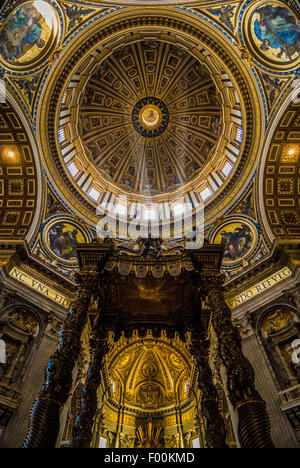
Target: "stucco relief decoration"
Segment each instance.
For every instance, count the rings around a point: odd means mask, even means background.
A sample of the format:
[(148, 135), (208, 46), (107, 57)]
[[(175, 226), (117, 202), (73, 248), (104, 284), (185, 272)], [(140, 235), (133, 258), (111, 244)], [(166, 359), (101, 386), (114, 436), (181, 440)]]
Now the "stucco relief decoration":
[(173, 353), (174, 354), (170, 354), (169, 359), (171, 365), (177, 369), (182, 369), (184, 366), (184, 364), (180, 358)]
[(121, 356), (117, 362), (117, 368), (122, 369), (127, 368), (130, 364), (132, 360), (131, 357), (133, 357), (129, 354), (125, 354)]
[(27, 310), (23, 309), (17, 309), (9, 312), (2, 317), (2, 320), (12, 325), (16, 326), (26, 333), (31, 334), (35, 337), (38, 336), (40, 329), (38, 321), (34, 314)]
[(271, 335), (281, 332), (296, 323), (299, 324), (299, 319), (293, 311), (289, 309), (278, 308), (278, 309), (273, 310), (269, 313), (267, 315), (264, 319), (261, 326), (263, 337), (267, 338)]
[(147, 360), (142, 367), (142, 375), (148, 379), (154, 378), (157, 374), (158, 373), (158, 369), (155, 363), (154, 364), (151, 360)]

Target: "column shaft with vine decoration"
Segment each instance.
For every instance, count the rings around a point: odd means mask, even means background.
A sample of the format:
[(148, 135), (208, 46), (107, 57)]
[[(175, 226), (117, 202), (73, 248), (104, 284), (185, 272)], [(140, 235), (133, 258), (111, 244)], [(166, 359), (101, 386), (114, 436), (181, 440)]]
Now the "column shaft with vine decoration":
[(90, 447), (93, 435), (93, 431), (94, 419), (97, 411), (98, 403), (97, 393), (101, 382), (101, 373), (105, 360), (106, 355), (109, 349), (108, 342), (108, 332), (101, 326), (93, 332), (90, 341), (91, 357), (86, 381), (81, 394), (81, 408), (78, 416), (77, 416), (73, 430), (73, 441), (70, 448), (88, 448)]
[(218, 348), (220, 357), (227, 371), (227, 383), (229, 395), (232, 404), (239, 417), (239, 437), (242, 448), (274, 448), (270, 432), (270, 424), (265, 403), (256, 389), (254, 371), (250, 363), (243, 353), (242, 348), (242, 341), (238, 329), (233, 326), (231, 315), (231, 311), (225, 300), (223, 287), (225, 279), (221, 274), (211, 275), (199, 274), (199, 292), (208, 300), (212, 313), (212, 324), (218, 338)]
[(87, 321), (87, 314), (94, 288), (97, 283), (98, 274), (92, 273), (80, 273), (78, 277), (79, 286), (74, 300), (70, 308), (69, 314), (59, 335), (59, 345), (55, 354), (51, 357), (45, 372), (45, 381), (41, 391), (34, 402), (32, 410), (27, 438), (23, 444), (23, 448), (54, 448), (55, 446), (59, 431), (59, 421), (61, 409), (66, 402), (70, 393), (72, 385), (73, 370), (80, 353), (81, 345), (81, 336)]

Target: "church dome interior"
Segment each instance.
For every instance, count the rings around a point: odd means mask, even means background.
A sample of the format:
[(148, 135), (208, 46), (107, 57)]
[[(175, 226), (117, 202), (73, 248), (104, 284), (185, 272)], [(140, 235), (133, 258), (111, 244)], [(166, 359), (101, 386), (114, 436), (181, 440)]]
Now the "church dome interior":
[(94, 67), (89, 80), (84, 84), (79, 84), (79, 93), (80, 105), (73, 110), (79, 118), (75, 124), (80, 133), (80, 142), (86, 157), (99, 173), (98, 179), (111, 180), (112, 184), (128, 192), (143, 195), (158, 195), (173, 191), (194, 180), (212, 161), (223, 132), (223, 116), (221, 99), (211, 76), (201, 64), (185, 50), (174, 45), (153, 40), (148, 42), (143, 41), (122, 47)]

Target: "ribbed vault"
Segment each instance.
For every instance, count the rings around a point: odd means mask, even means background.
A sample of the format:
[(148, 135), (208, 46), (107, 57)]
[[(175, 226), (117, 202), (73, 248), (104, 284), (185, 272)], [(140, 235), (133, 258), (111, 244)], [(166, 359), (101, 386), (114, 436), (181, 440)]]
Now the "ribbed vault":
[(93, 165), (107, 178), (122, 188), (142, 194), (149, 192), (153, 194), (162, 193), (173, 190), (191, 180), (208, 163), (217, 144), (222, 128), (222, 114), (221, 101), (212, 78), (204, 66), (186, 50), (166, 42), (152, 41), (140, 41), (119, 49), (98, 66), (82, 91), (78, 112), (79, 118), (78, 123), (84, 148)]
[[(260, 109), (252, 107), (256, 88), (246, 82), (246, 65), (239, 56), (233, 57), (222, 40), (215, 41), (206, 23), (200, 28), (174, 17), (171, 21), (165, 14), (156, 14), (150, 9), (144, 16), (116, 14), (118, 18), (114, 24), (115, 37), (111, 38), (111, 30), (105, 25), (97, 29), (95, 23), (88, 36), (86, 31), (76, 52), (68, 50), (49, 76), (47, 92), (41, 100), (40, 130), (45, 161), (51, 174), (58, 178), (60, 190), (84, 217), (96, 222), (96, 206), (110, 207), (119, 195), (128, 195), (129, 213), (135, 213), (135, 204), (149, 195), (156, 197), (154, 202), (176, 204), (178, 199), (195, 206), (203, 200), (211, 217), (218, 215), (217, 205), (222, 202), (221, 212), (225, 208), (229, 194), (229, 203), (241, 189), (255, 165), (261, 128), (260, 121)], [(151, 111), (148, 138), (141, 133), (147, 130), (143, 126), (143, 104), (157, 106)], [(141, 47), (141, 61), (136, 60), (136, 52)], [(198, 86), (191, 76), (196, 72)], [(160, 78), (167, 85), (161, 90)]]

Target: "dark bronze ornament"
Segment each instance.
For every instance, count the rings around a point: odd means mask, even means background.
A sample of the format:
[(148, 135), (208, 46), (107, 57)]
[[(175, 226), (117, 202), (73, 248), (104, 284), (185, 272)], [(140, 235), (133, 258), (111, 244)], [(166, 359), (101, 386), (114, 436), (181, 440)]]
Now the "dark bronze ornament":
[(213, 382), (213, 375), (209, 363), (209, 347), (210, 343), (206, 338), (204, 333), (198, 333), (194, 331), (192, 333), (190, 351), (191, 354), (195, 359), (198, 372), (198, 386), (202, 394), (201, 401), (201, 409), (206, 421), (206, 442), (207, 448), (227, 448), (226, 441), (226, 434), (224, 421), (222, 415), (220, 414), (218, 402), (218, 393)]
[(78, 274), (79, 285), (77, 293), (74, 301), (70, 308), (69, 314), (59, 335), (59, 345), (57, 350), (50, 360), (45, 372), (45, 382), (40, 393), (34, 402), (31, 417), (29, 430), (27, 438), (23, 445), (23, 448), (50, 448), (55, 446), (59, 430), (59, 416), (61, 408), (67, 400), (72, 386), (72, 377), (73, 369), (80, 352), (81, 347), (80, 338), (87, 319), (87, 312), (96, 278), (88, 274)]
[(243, 353), (240, 334), (238, 330), (232, 325), (231, 311), (226, 303), (223, 288), (225, 279), (221, 274), (211, 275), (201, 274), (199, 275), (199, 292), (209, 303), (212, 313), (212, 325), (218, 337), (219, 349), (219, 353), (221, 360), (227, 371), (227, 385), (230, 399), (233, 406), (239, 417), (239, 437), (242, 448), (274, 448), (270, 432), (270, 424), (265, 403), (256, 389), (254, 371), (250, 363)]

